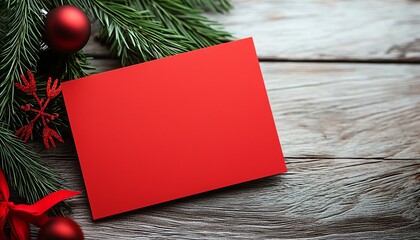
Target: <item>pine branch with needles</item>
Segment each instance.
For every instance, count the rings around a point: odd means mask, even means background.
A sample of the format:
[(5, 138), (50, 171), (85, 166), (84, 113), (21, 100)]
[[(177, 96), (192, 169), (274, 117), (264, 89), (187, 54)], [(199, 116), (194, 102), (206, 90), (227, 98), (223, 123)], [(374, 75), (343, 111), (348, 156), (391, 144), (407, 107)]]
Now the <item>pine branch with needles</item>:
[(173, 0), (169, 1), (163, 0), (129, 0), (128, 3), (135, 8), (139, 10), (146, 11), (148, 10), (154, 17), (154, 19), (162, 23), (166, 28), (174, 30), (176, 33), (185, 37), (192, 43), (191, 50), (210, 46), (230, 41), (233, 37), (228, 33), (217, 28), (220, 27), (215, 22), (208, 19), (202, 15), (203, 11), (201, 9), (193, 8), (187, 5), (181, 0)]
[(41, 29), (43, 25), (40, 10), (45, 7), (41, 1), (12, 0), (2, 3), (8, 7), (2, 9), (4, 15), (1, 18), (1, 25), (7, 29), (4, 33), (0, 41), (2, 44), (0, 54), (0, 120), (10, 124), (16, 121), (21, 121), (14, 114), (19, 105), (15, 100), (14, 83), (19, 81), (19, 76), (27, 70), (35, 70), (38, 59), (39, 46), (41, 39)]
[[(29, 146), (17, 138), (17, 137), (13, 132), (8, 129), (7, 125), (0, 123), (0, 165), (6, 176), (12, 188), (17, 191), (18, 195), (28, 203), (33, 203), (51, 193), (64, 188), (62, 183), (63, 181), (59, 176), (59, 175), (47, 167), (38, 153), (29, 148)], [(63, 205), (68, 210), (70, 209), (68, 204)]]
[(100, 34), (107, 45), (113, 54), (121, 58), (122, 65), (127, 65), (172, 55), (187, 51), (191, 48), (188, 39), (163, 26), (160, 22), (153, 20), (153, 16), (147, 11), (139, 11), (131, 7), (126, 5), (126, 1), (111, 1), (89, 0), (68, 0), (67, 3), (77, 6), (83, 9), (92, 17), (99, 20), (101, 25)]

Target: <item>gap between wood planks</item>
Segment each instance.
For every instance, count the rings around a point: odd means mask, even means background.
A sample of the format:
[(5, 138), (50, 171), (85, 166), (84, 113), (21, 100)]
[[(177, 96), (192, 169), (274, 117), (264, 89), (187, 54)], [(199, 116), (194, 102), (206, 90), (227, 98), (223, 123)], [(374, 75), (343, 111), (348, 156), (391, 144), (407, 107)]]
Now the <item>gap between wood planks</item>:
[[(259, 57), (259, 62), (282, 62), (313, 63), (353, 63), (370, 64), (368, 63), (375, 64), (420, 64), (420, 59), (416, 58), (396, 59), (351, 59), (353, 58), (345, 59), (301, 59), (281, 58)], [(99, 60), (105, 60), (109, 59), (110, 60), (114, 59), (116, 60), (119, 58), (115, 58), (107, 54), (89, 54), (88, 57)]]
[(389, 161), (387, 160), (398, 161), (416, 160), (420, 160), (420, 158), (393, 158), (373, 157), (340, 157), (320, 156), (314, 155), (312, 156), (304, 156), (300, 157), (296, 156), (284, 156), (285, 159), (297, 159), (295, 160), (302, 159), (314, 159), (321, 160), (325, 159), (330, 160), (346, 160), (350, 159), (367, 160), (374, 160)]
[(411, 59), (369, 59), (365, 60), (361, 59), (300, 59), (276, 58), (262, 57), (258, 59), (261, 62), (287, 62), (308, 63), (356, 63), (354, 64), (360, 63), (364, 64), (368, 63), (377, 64), (420, 64), (420, 59), (415, 58)]

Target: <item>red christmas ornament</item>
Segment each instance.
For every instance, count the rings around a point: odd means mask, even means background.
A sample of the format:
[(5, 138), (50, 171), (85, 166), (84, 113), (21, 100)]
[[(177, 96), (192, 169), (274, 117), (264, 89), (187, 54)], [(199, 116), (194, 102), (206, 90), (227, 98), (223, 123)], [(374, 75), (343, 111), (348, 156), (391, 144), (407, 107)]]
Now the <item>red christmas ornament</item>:
[(89, 39), (91, 31), (91, 27), (89, 19), (83, 11), (75, 6), (65, 5), (56, 8), (52, 10), (47, 14), (45, 22), (45, 34), (44, 39), (47, 45), (52, 49), (58, 52), (69, 53), (74, 53), (81, 49), (85, 46)]
[(42, 226), (38, 236), (38, 240), (83, 240), (84, 238), (83, 233), (81, 229), (77, 223), (72, 220), (68, 218), (58, 216), (60, 217), (55, 217), (51, 219), (46, 224)]

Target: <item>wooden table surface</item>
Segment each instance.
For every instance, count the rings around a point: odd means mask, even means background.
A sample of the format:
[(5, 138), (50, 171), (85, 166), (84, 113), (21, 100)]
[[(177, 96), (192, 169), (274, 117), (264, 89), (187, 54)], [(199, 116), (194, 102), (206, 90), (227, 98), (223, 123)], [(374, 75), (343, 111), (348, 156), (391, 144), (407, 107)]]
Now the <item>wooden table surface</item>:
[[(234, 9), (229, 15), (213, 16), (238, 38), (250, 36), (254, 38), (279, 135), (289, 171), (288, 173), (134, 211), (95, 222), (91, 219), (86, 193), (69, 201), (74, 207), (73, 217), (81, 226), (87, 239), (294, 239), (303, 238), (326, 239), (420, 239), (420, 5), (420, 1), (366, 0), (341, 1), (327, 0), (234, 0)], [(58, 171), (71, 189), (84, 189), (82, 178), (73, 141), (71, 137), (57, 149), (42, 153), (48, 164)], [(86, 48), (99, 72), (119, 67), (117, 60), (111, 58), (105, 48), (92, 40)]]

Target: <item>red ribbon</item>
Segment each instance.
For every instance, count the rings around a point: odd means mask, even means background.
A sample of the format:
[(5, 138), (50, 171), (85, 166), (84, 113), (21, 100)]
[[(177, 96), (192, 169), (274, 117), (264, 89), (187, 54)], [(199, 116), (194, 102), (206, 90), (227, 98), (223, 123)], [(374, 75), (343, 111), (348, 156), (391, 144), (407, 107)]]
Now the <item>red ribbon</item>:
[(16, 206), (13, 202), (9, 202), (9, 190), (6, 179), (0, 168), (0, 240), (6, 239), (4, 228), (6, 221), (9, 223), (11, 230), (11, 240), (23, 240), (30, 239), (30, 232), (29, 223), (33, 224), (36, 226), (40, 227), (48, 221), (49, 217), (43, 213), (45, 212), (56, 204), (66, 199), (81, 194), (78, 191), (62, 190), (52, 193), (43, 198), (37, 202), (31, 205), (17, 204)]

